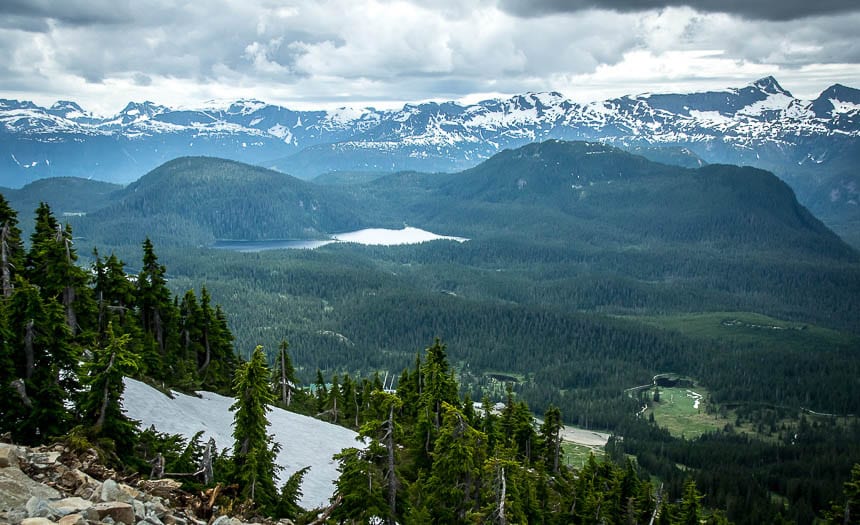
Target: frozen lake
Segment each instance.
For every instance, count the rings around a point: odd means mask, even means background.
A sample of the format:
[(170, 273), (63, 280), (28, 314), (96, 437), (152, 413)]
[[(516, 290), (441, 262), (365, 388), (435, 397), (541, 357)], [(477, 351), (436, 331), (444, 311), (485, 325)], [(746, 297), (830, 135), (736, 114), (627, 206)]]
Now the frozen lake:
[(270, 240), (254, 241), (232, 240), (220, 240), (215, 242), (214, 248), (225, 249), (242, 252), (255, 252), (278, 249), (313, 249), (333, 243), (344, 242), (355, 243), (365, 245), (376, 245), (387, 246), (415, 244), (437, 240), (452, 240), (458, 242), (466, 242), (468, 238), (441, 235), (414, 227), (405, 227), (399, 230), (379, 228), (366, 229), (344, 233), (332, 234), (330, 239), (322, 240)]

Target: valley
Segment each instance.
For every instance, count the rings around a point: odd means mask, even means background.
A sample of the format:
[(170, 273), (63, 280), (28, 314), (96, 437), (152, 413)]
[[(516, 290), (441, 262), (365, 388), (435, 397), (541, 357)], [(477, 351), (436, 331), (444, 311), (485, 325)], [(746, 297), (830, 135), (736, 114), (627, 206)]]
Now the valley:
[[(772, 174), (753, 168), (713, 165), (697, 168), (669, 167), (603, 144), (552, 140), (502, 152), (476, 167), (457, 173), (400, 172), (347, 183), (317, 184), (236, 162), (201, 157), (174, 159), (124, 188), (111, 188), (99, 200), (87, 199), (89, 181), (57, 181), (70, 187), (46, 198), (58, 213), (83, 211), (62, 217), (74, 227), (76, 247), (84, 265), (93, 245), (128, 262), (129, 273), (136, 273), (140, 241), (149, 236), (157, 245), (159, 258), (169, 269), (166, 282), (176, 295), (204, 285), (214, 302), (225, 306), (238, 353), (246, 358), (258, 343), (271, 354), (285, 338), (301, 382), (310, 386), (319, 370), (326, 377), (399, 377), (436, 336), (444, 341), (463, 394), (503, 401), (505, 384), (537, 414), (558, 406), (566, 423), (607, 438), (605, 455), (620, 461), (629, 456), (678, 492), (690, 473), (720, 506), (747, 492), (763, 514), (746, 516), (750, 506), (732, 507), (730, 518), (743, 523), (778, 512), (767, 493), (787, 494), (788, 481), (810, 487), (811, 495), (837, 491), (855, 456), (857, 424), (803, 416), (801, 408), (824, 413), (857, 414), (860, 400), (860, 323), (860, 255), (800, 204), (789, 187)], [(695, 379), (707, 394), (699, 411), (676, 391), (660, 406), (636, 419), (642, 402), (623, 391), (668, 371)], [(284, 247), (282, 238), (311, 243), (340, 232), (385, 228), (401, 232), (404, 225), (445, 237), (420, 244), (337, 242), (300, 250)], [(40, 188), (27, 187), (8, 193), (11, 204), (25, 217)], [(754, 444), (730, 471), (715, 458), (741, 441)], [(806, 516), (822, 502), (793, 494), (798, 516)], [(801, 462), (827, 465), (829, 474), (809, 476), (793, 469)], [(749, 474), (751, 464), (781, 480), (777, 489)], [(792, 445), (793, 434), (820, 445), (800, 452)], [(595, 442), (587, 441), (575, 455), (582, 465)], [(722, 485), (725, 475), (746, 480), (730, 490)], [(224, 239), (242, 239), (239, 250), (223, 249)]]

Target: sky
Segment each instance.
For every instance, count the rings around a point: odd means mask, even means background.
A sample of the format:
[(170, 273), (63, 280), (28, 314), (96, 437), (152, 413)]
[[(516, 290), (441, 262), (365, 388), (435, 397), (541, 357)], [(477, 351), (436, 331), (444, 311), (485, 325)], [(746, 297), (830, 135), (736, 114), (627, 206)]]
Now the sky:
[(646, 92), (686, 92), (741, 87), (770, 74), (797, 97), (811, 99), (834, 82), (860, 88), (860, 2), (854, 0), (198, 0), (2, 0), (0, 12), (0, 96), (50, 105), (59, 100), (72, 100), (96, 114), (113, 115), (131, 101), (150, 101), (172, 107), (199, 107), (248, 97), (297, 109), (367, 106), (392, 109), (408, 102), (457, 100), (464, 103), (531, 91), (557, 91), (578, 102)]

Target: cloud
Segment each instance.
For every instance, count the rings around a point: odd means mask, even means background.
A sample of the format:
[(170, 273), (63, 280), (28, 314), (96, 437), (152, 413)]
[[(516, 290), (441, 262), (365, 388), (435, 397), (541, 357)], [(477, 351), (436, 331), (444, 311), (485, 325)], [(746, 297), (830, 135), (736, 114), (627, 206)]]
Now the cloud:
[(748, 19), (761, 20), (784, 21), (819, 16), (832, 15), (860, 10), (860, 5), (854, 0), (661, 0), (501, 0), (500, 5), (506, 11), (521, 17), (537, 17), (565, 13), (574, 13), (589, 10), (608, 10), (620, 12), (641, 12), (673, 7), (688, 7), (703, 13), (725, 13)]
[[(378, 102), (453, 99), (487, 93), (558, 90), (575, 97), (581, 93), (603, 91), (621, 95), (611, 85), (630, 89), (652, 83), (648, 90), (719, 88), (755, 80), (747, 75), (774, 74), (791, 90), (791, 73), (810, 85), (830, 74), (833, 82), (847, 83), (860, 61), (860, 41), (855, 35), (860, 22), (860, 11), (804, 19), (772, 14), (765, 20), (745, 15), (750, 9), (733, 0), (719, 4), (732, 13), (713, 12), (702, 2), (676, 8), (671, 1), (638, 3), (537, 0), (531, 12), (515, 0), (291, 0), (176, 2), (169, 0), (68, 0), (61, 3), (44, 0), (7, 0), (0, 4), (0, 49), (5, 59), (0, 66), (0, 96), (24, 95), (34, 99), (76, 99), (104, 112), (117, 111), (130, 99), (189, 105), (211, 98), (253, 97), (288, 104)], [(823, 0), (806, 11), (836, 9), (840, 6)], [(654, 70), (639, 69), (637, 59)]]

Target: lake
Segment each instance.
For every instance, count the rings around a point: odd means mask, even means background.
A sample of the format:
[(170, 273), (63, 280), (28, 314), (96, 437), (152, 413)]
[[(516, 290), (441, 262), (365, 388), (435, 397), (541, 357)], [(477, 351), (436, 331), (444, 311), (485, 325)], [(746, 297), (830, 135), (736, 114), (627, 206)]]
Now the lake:
[(398, 230), (379, 228), (374, 228), (336, 234), (332, 235), (330, 239), (318, 240), (258, 240), (254, 241), (238, 240), (216, 240), (213, 247), (217, 249), (224, 249), (248, 253), (279, 249), (313, 249), (333, 243), (342, 242), (349, 242), (367, 245), (376, 245), (389, 246), (409, 244), (415, 244), (437, 240), (451, 240), (462, 243), (470, 239), (465, 238), (441, 235), (414, 227), (406, 227)]

